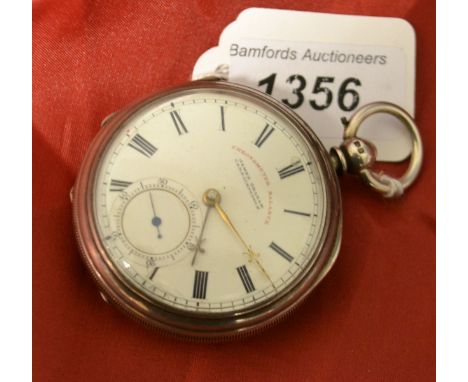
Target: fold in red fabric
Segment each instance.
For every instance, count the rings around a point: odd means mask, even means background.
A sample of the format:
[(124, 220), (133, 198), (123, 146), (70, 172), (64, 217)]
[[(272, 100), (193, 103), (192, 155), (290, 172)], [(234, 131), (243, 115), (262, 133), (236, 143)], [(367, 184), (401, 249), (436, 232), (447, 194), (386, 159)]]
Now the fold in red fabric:
[[(412, 0), (404, 1), (284, 1), (137, 1), (33, 0), (33, 373), (36, 381), (376, 381), (427, 381), (435, 378), (435, 1)], [(69, 194), (81, 161), (103, 118), (112, 112), (143, 96), (186, 81), (197, 58), (207, 49), (216, 45), (221, 32), (243, 9), (256, 6), (334, 13), (402, 17), (415, 27), (417, 38), (416, 118), (425, 146), (425, 162), (419, 179), (403, 198), (393, 201), (381, 199), (354, 179), (342, 179), (344, 219), (342, 250), (335, 267), (307, 301), (288, 319), (269, 330), (241, 341), (213, 345), (179, 341), (141, 327), (101, 300), (98, 291), (81, 260), (74, 238)]]

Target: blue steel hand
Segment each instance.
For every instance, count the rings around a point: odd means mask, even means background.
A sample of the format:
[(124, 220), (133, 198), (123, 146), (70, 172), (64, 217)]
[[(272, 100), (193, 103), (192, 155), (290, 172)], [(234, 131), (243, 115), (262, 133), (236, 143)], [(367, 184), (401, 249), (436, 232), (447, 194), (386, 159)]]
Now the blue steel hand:
[(156, 215), (156, 212), (153, 199), (152, 193), (150, 191), (150, 199), (154, 216), (151, 221), (151, 224), (155, 226), (157, 230), (157, 238), (162, 238), (162, 236), (160, 232), (160, 228), (159, 228), (162, 223), (162, 222), (161, 218)]

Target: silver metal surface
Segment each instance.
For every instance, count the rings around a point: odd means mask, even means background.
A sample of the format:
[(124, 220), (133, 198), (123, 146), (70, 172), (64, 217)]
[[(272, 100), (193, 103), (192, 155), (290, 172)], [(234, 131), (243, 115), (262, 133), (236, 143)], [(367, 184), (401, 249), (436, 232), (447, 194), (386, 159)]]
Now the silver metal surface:
[(117, 112), (112, 112), (112, 113), (106, 116), (101, 122), (101, 127), (103, 127), (114, 117)]
[[(340, 148), (333, 148), (331, 151), (334, 161), (341, 165), (341, 169), (360, 176), (366, 184), (386, 197), (393, 197), (400, 196), (416, 179), (421, 169), (423, 158), (423, 147), (420, 135), (416, 125), (412, 117), (404, 110), (398, 106), (387, 102), (377, 102), (366, 105), (358, 110), (351, 118), (344, 131), (344, 141)], [(371, 169), (376, 159), (376, 152), (375, 148), (371, 143), (361, 139), (355, 139), (359, 128), (365, 120), (372, 115), (378, 113), (385, 113), (395, 116), (409, 130), (412, 141), (412, 151), (408, 167), (405, 173), (399, 178), (394, 178), (381, 172), (377, 173)]]
[(70, 202), (73, 203), (74, 197), (74, 188), (73, 186), (70, 190), (69, 195)]

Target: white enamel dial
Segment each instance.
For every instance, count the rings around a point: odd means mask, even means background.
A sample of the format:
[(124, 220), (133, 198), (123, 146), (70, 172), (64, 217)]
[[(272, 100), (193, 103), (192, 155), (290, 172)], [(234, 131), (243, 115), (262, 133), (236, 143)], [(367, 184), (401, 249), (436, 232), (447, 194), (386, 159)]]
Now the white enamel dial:
[(302, 135), (280, 114), (253, 99), (218, 90), (199, 89), (153, 102), (131, 116), (113, 136), (97, 168), (94, 184), (94, 218), (100, 239), (110, 260), (126, 282), (141, 293), (160, 304), (183, 311), (207, 314), (228, 313), (267, 304), (301, 279), (314, 259), (326, 216), (326, 197), (322, 171), (317, 165), (316, 155)]

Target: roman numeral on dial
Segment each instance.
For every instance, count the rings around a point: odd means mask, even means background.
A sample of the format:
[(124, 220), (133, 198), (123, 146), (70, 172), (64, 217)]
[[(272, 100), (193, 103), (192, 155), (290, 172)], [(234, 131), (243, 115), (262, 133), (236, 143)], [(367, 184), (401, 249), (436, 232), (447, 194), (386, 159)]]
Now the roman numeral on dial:
[(151, 273), (149, 277), (152, 281), (153, 280), (159, 268), (157, 267), (155, 267), (153, 271)]
[(312, 215), (309, 213), (302, 212), (293, 210), (285, 209), (284, 208), (284, 212), (288, 213), (293, 214), (309, 217)]
[(221, 116), (221, 127), (222, 131), (225, 131), (225, 125), (224, 110), (224, 106), (220, 106)]
[(293, 259), (294, 258), (283, 249), (276, 244), (276, 243), (273, 242), (268, 246), (272, 249), (282, 257), (289, 262), (291, 262)]
[(255, 142), (255, 145), (260, 148), (263, 144), (270, 136), (274, 131), (275, 129), (267, 124), (266, 125), (260, 134)]
[(283, 179), (295, 174), (299, 173), (305, 170), (304, 169), (304, 168), (300, 161), (298, 161), (278, 171), (280, 178)]
[(207, 286), (208, 278), (208, 272), (202, 271), (197, 271), (196, 269), (195, 274), (193, 292), (193, 298), (201, 299), (205, 299), (206, 297)]
[(185, 133), (189, 133), (179, 114), (177, 111), (171, 111), (170, 114), (173, 122), (176, 128), (179, 135), (181, 135)]
[(115, 192), (120, 192), (132, 184), (132, 182), (114, 179), (111, 179), (110, 186), (110, 191)]
[(139, 134), (136, 134), (129, 143), (128, 145), (137, 151), (149, 158), (156, 153), (157, 149), (157, 148)]
[(245, 265), (241, 266), (236, 268), (236, 269), (244, 287), (247, 293), (251, 293), (251, 292), (255, 291), (255, 287)]

